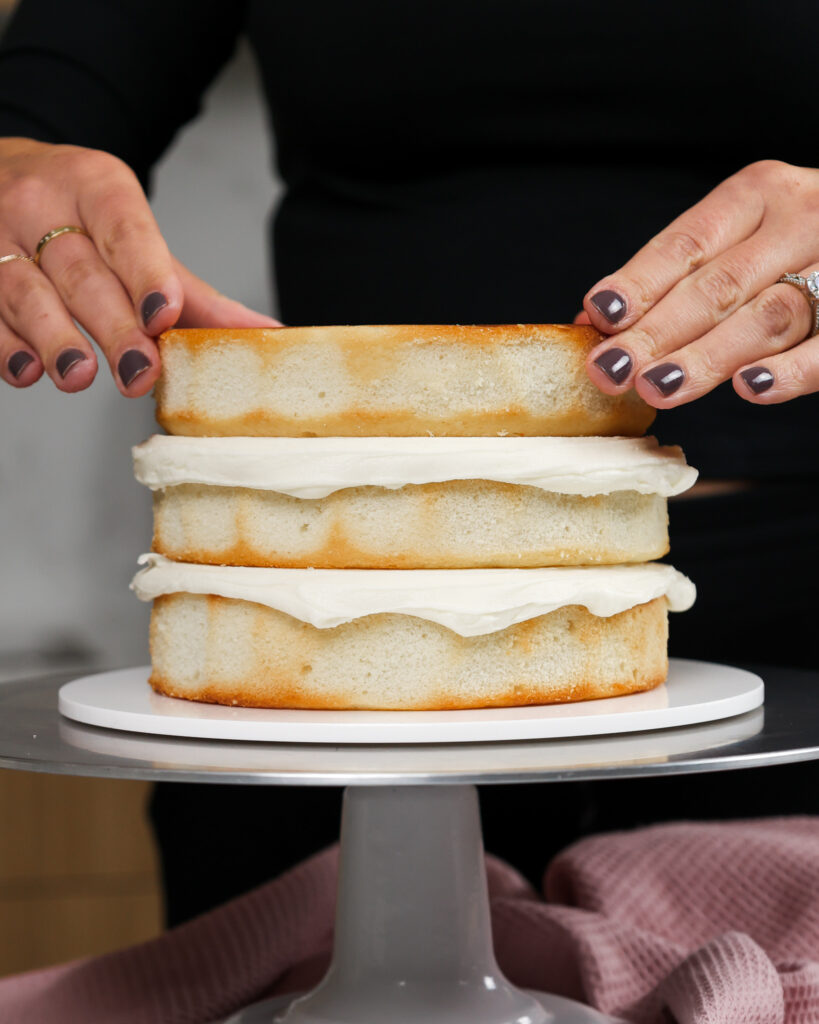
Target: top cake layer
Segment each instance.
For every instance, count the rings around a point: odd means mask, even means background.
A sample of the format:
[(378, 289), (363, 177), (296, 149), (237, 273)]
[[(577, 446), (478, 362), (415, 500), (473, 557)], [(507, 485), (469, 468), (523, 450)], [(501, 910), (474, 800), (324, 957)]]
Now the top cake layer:
[(593, 385), (585, 373), (585, 356), (601, 337), (592, 327), (559, 325), (417, 326), (398, 325), (256, 329), (200, 329), (168, 331), (159, 340), (163, 369), (156, 391), (158, 421), (169, 433), (199, 436), (491, 436), (495, 435), (636, 436), (644, 433), (656, 413), (632, 391), (620, 396), (606, 396)]

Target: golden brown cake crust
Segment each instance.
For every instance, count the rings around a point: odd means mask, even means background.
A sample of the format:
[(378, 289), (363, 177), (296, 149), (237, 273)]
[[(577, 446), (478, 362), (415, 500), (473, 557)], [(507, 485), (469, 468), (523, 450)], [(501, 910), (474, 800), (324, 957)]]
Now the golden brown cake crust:
[(500, 434), (575, 436), (632, 436), (644, 433), (656, 413), (632, 391), (620, 396), (603, 395), (585, 374), (585, 355), (602, 337), (588, 325), (366, 325), (308, 328), (171, 330), (158, 339), (165, 371), (156, 388), (158, 422), (170, 433), (206, 436), (414, 436), (429, 433), (442, 436), (488, 436)]

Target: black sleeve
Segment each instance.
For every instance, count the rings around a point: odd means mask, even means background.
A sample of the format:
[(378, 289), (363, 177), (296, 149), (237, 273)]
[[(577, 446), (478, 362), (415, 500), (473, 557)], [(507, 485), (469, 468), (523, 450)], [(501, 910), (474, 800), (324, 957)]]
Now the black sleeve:
[(245, 20), (246, 0), (36, 0), (21, 0), (0, 45), (0, 136), (24, 136), (47, 142), (68, 143), (108, 151), (128, 162), (146, 186), (150, 169), (165, 149), (178, 128), (198, 113), (202, 94), (231, 55)]

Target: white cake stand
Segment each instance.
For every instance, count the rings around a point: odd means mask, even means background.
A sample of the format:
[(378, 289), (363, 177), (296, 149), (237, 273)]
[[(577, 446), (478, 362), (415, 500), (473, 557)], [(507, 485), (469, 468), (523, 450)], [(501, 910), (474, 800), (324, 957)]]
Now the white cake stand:
[[(57, 714), (57, 692), (65, 678), (0, 686), (0, 767), (127, 778), (346, 786), (333, 963), (319, 988), (295, 1001), (276, 1000), (241, 1011), (229, 1024), (611, 1024), (613, 1019), (567, 999), (518, 990), (501, 975), (493, 953), (475, 783), (570, 780), (721, 770), (819, 757), (819, 689), (812, 674), (779, 672), (763, 714), (761, 684), (756, 675), (705, 663), (674, 663), (664, 696), (656, 704), (617, 711), (615, 733), (601, 723), (603, 701), (508, 718), (485, 712), (469, 712), (467, 733), (445, 738), (446, 727), (423, 713), (404, 713), (410, 742), (395, 742), (395, 715), (383, 720), (389, 741), (378, 740), (378, 718), (355, 725), (370, 730), (367, 743), (345, 726), (334, 738), (325, 731), (334, 725), (316, 714), (316, 741), (294, 719), (291, 742), (272, 742), (255, 735), (256, 743), (169, 728), (169, 717), (191, 728), (187, 705), (150, 713), (147, 723), (138, 707), (123, 711), (121, 691), (139, 688), (145, 698), (144, 669), (87, 678), (63, 688), (61, 706), (81, 721)], [(247, 721), (262, 721), (277, 713), (203, 708), (193, 716), (205, 729), (239, 726), (239, 735), (251, 734)], [(88, 714), (119, 715), (118, 725), (88, 724)], [(511, 728), (535, 729), (529, 738), (498, 741)], [(106, 691), (102, 698), (89, 698), (88, 678)], [(427, 743), (411, 730), (428, 726)], [(457, 732), (465, 727), (455, 714), (449, 723)], [(634, 698), (618, 698), (618, 709)]]
[(600, 736), (673, 728), (733, 717), (760, 706), (765, 696), (761, 678), (733, 667), (672, 659), (666, 684), (649, 691), (615, 698), (554, 705), (439, 712), (321, 711), (249, 709), (168, 698), (154, 693), (148, 684), (149, 666), (85, 676), (62, 686), (59, 696), (59, 712), (71, 720), (104, 728), (159, 735), (205, 739), (314, 744), (394, 744), (467, 743)]

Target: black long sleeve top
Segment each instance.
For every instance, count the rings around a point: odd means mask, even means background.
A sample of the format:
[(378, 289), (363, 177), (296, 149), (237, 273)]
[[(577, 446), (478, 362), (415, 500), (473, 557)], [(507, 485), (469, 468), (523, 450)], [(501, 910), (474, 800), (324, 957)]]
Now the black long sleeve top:
[[(813, 93), (812, 67), (789, 19), (764, 0), (695, 0), (659, 7), (655, 0), (631, 0), (616, 6), (597, 0), (353, 0), (73, 0), (22, 0), (0, 47), (0, 133), (105, 149), (125, 159), (144, 181), (180, 126), (197, 114), (203, 93), (245, 33), (258, 59), (285, 192), (271, 225), (281, 316), (289, 324), (388, 322), (543, 322), (571, 320), (587, 287), (625, 261), (640, 245), (729, 174), (753, 160), (769, 157), (816, 166), (816, 136), (799, 104)], [(819, 474), (819, 447), (814, 443), (819, 400), (811, 396), (772, 408), (753, 407), (725, 385), (706, 398), (659, 416), (657, 433), (682, 445), (706, 477)]]

